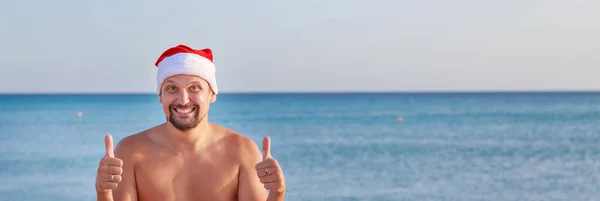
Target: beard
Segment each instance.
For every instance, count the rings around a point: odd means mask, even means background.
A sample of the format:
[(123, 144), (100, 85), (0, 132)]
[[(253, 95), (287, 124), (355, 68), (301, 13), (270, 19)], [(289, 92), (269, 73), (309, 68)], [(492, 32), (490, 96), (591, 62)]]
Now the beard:
[[(177, 104), (173, 104), (169, 105), (169, 117), (168, 119), (171, 124), (177, 129), (181, 131), (188, 131), (198, 126), (201, 121), (203, 120), (205, 115), (201, 118), (200, 119), (199, 110), (199, 105), (193, 103), (189, 103), (185, 105)], [(176, 113), (175, 109), (181, 109), (188, 108), (192, 108), (193, 112), (193, 113), (192, 117), (176, 117), (175, 114)]]

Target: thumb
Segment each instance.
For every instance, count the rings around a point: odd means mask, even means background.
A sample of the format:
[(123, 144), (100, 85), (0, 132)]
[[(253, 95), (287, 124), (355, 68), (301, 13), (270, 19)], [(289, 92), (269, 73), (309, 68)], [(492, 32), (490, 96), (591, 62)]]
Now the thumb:
[(109, 134), (108, 133), (105, 137), (105, 142), (106, 156), (109, 157), (113, 158), (114, 157), (113, 146), (113, 140), (111, 135)]
[(267, 160), (267, 159), (271, 158), (270, 149), (270, 138), (267, 136), (263, 138), (262, 146), (263, 152), (263, 161)]

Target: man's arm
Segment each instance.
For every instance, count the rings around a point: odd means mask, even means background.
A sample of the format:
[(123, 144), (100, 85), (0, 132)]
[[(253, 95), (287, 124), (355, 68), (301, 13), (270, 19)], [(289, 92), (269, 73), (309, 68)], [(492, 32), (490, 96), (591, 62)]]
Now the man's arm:
[(255, 165), (255, 169), (260, 182), (263, 183), (265, 189), (269, 189), (269, 195), (266, 201), (283, 201), (285, 196), (286, 188), (285, 180), (283, 172), (280, 166), (276, 160), (272, 158), (270, 150), (270, 138), (266, 136), (263, 139), (262, 144), (263, 154), (262, 161)]
[(134, 169), (136, 160), (135, 141), (130, 136), (125, 138), (120, 141), (115, 149), (115, 157), (123, 159), (123, 167), (122, 180), (116, 189), (112, 191), (114, 201), (138, 201), (137, 193), (137, 189)]
[(243, 139), (240, 148), (241, 148), (240, 153), (241, 158), (240, 159), (242, 163), (239, 170), (238, 187), (238, 201), (263, 201), (267, 199), (267, 195), (262, 183), (260, 181), (256, 171), (255, 166), (258, 162), (262, 161), (262, 156), (256, 144), (250, 138), (243, 137)]
[[(256, 144), (250, 139), (246, 138), (242, 146), (245, 148), (244, 157), (242, 157), (243, 164), (240, 170), (238, 197), (240, 201), (254, 201), (258, 200), (275, 201), (283, 201), (285, 196), (285, 180), (281, 169), (277, 161), (270, 156), (270, 138), (266, 137), (263, 140), (263, 149), (265, 153), (261, 154)], [(266, 189), (271, 189), (267, 198), (264, 197)], [(268, 168), (268, 172), (264, 170)]]

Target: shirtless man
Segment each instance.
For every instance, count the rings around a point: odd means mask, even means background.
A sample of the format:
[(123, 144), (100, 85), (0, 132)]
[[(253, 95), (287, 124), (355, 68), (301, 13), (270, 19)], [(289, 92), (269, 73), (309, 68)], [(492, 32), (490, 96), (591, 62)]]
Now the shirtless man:
[(211, 49), (196, 50), (183, 45), (179, 45), (166, 50), (155, 64), (158, 68), (157, 79), (157, 90), (166, 118), (166, 122), (122, 139), (113, 151), (113, 144), (111, 135), (105, 136), (106, 154), (100, 161), (96, 179), (97, 200), (109, 201), (147, 201), (151, 200), (162, 201), (231, 201), (235, 200), (244, 201), (284, 200), (286, 187), (283, 173), (277, 161), (270, 156), (270, 139), (265, 137), (262, 143), (263, 155), (252, 140), (227, 128), (208, 121), (208, 112), (211, 103), (215, 102), (218, 89), (216, 82)]

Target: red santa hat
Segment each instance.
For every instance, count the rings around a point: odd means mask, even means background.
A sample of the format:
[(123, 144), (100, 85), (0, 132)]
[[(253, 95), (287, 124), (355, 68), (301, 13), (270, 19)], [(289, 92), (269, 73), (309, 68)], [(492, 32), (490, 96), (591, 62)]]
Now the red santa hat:
[(212, 50), (208, 48), (197, 50), (184, 45), (177, 45), (179, 46), (172, 47), (163, 52), (154, 65), (158, 68), (157, 77), (157, 91), (160, 93), (162, 85), (165, 79), (171, 76), (179, 74), (194, 75), (206, 80), (215, 94), (217, 94), (218, 90), (215, 73), (216, 71), (213, 61), (213, 57)]

